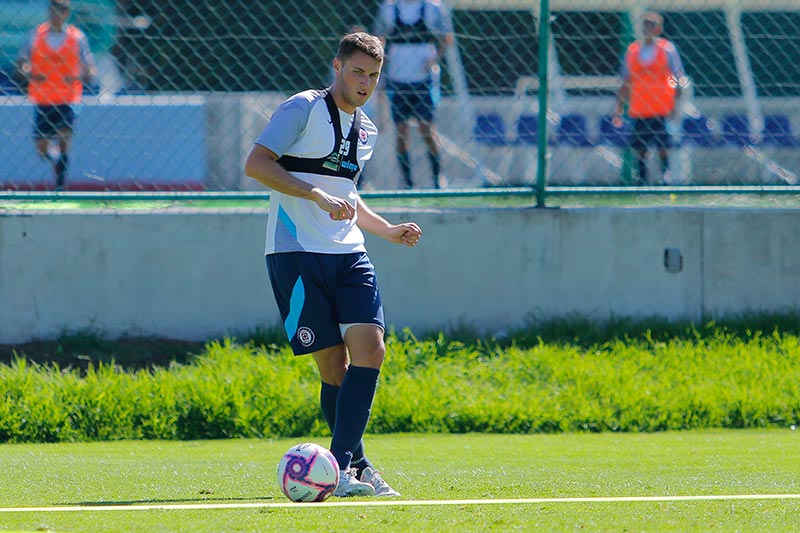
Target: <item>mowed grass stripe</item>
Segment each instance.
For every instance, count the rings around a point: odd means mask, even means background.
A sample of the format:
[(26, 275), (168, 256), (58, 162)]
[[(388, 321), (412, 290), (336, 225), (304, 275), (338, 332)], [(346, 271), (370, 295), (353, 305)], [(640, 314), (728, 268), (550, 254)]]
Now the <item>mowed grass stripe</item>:
[(475, 499), (453, 500), (365, 500), (330, 501), (319, 503), (296, 503), (288, 502), (183, 504), (119, 505), (67, 506), (13, 508), (0, 508), (0, 513), (53, 512), (75, 512), (177, 510), (249, 509), (258, 508), (304, 508), (349, 507), (402, 506), (490, 505), (522, 505), (556, 503), (669, 502), (738, 500), (783, 500), (800, 499), (800, 494), (746, 494), (744, 495), (692, 495), (658, 496), (596, 497), (533, 498), (511, 499)]

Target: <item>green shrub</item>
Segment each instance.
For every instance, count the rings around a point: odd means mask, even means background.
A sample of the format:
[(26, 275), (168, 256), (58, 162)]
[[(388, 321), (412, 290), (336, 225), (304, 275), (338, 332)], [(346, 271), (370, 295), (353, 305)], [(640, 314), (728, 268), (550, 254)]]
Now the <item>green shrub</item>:
[[(618, 431), (645, 432), (713, 427), (742, 428), (796, 425), (800, 416), (800, 341), (796, 332), (742, 329), (709, 325), (664, 331), (643, 330), (634, 335), (615, 333), (603, 336), (595, 325), (591, 333), (596, 342), (589, 343), (570, 332), (550, 342), (529, 332), (507, 339), (482, 340), (439, 334), (420, 340), (407, 331), (387, 336), (387, 354), (368, 431), (372, 432), (525, 433), (577, 431)], [(210, 343), (194, 357), (164, 366), (127, 369), (113, 361), (92, 363), (85, 369), (30, 362), (21, 356), (0, 368), (0, 442), (42, 442), (129, 439), (206, 439), (244, 437), (293, 437), (329, 435), (318, 405), (319, 379), (311, 357), (294, 357), (287, 346), (230, 340)]]

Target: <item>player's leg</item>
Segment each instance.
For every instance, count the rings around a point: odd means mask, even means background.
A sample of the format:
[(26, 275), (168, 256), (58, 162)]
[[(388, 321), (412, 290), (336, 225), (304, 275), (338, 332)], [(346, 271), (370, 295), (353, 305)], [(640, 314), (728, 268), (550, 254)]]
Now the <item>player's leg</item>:
[(669, 154), (668, 150), (672, 147), (672, 140), (667, 127), (667, 118), (665, 117), (660, 118), (655, 126), (657, 128), (654, 132), (654, 142), (657, 148), (661, 169), (661, 181), (665, 182), (669, 173)]
[(648, 179), (647, 158), (646, 160), (649, 134), (649, 127), (646, 119), (634, 119), (630, 146), (636, 160), (637, 166), (637, 177), (635, 182), (638, 186), (647, 184)]
[(73, 131), (70, 127), (65, 127), (57, 130), (57, 137), (60, 154), (54, 164), (54, 169), (56, 177), (56, 186), (59, 190), (64, 188), (67, 176), (69, 161), (69, 151), (71, 146)]
[(396, 153), (398, 164), (400, 168), (403, 180), (403, 185), (407, 188), (413, 188), (413, 180), (411, 174), (411, 169), (409, 149), (409, 127), (408, 123), (410, 111), (408, 103), (409, 96), (407, 86), (403, 84), (389, 84), (392, 91), (391, 101), (390, 99), (392, 119), (396, 129)]
[(333, 433), (331, 451), (344, 469), (349, 469), (356, 450), (361, 442), (368, 423), (374, 398), (385, 350), (383, 343), (383, 329), (378, 326), (370, 324), (356, 324), (349, 327), (345, 333), (345, 344), (350, 354), (350, 363), (344, 376), (337, 398), (335, 427)]
[(411, 166), (408, 142), (410, 130), (409, 126), (407, 122), (395, 122), (396, 130), (396, 143), (397, 159), (401, 172), (404, 187), (409, 189), (413, 188), (414, 184), (411, 174)]
[[(53, 106), (36, 106), (34, 118), (34, 144), (37, 154), (44, 160), (54, 166), (56, 159), (52, 157), (49, 152), (50, 146), (50, 139), (56, 136), (56, 124), (54, 123)], [(56, 191), (58, 189), (56, 184)]]
[(50, 158), (48, 153), (49, 141), (50, 137), (55, 134), (55, 129), (50, 119), (49, 114), (50, 106), (36, 106), (34, 112), (34, 130), (33, 134), (35, 147), (38, 154), (41, 158), (49, 162)]
[(441, 169), (440, 146), (438, 135), (434, 120), (436, 106), (434, 101), (431, 84), (425, 83), (421, 85), (414, 102), (414, 109), (419, 125), (420, 133), (427, 147), (428, 157), (431, 165), (433, 186), (438, 189), (445, 187), (441, 175)]
[[(324, 417), (332, 433), (336, 434), (337, 408), (339, 393), (347, 371), (348, 365), (347, 352), (344, 343), (312, 354), (319, 370), (321, 381), (320, 402)], [(370, 495), (374, 494), (374, 488), (364, 486), (365, 482), (359, 482), (360, 471), (353, 469), (353, 458), (360, 458), (361, 462), (365, 461), (363, 450), (363, 444), (360, 440), (351, 456), (345, 453), (343, 461), (351, 463), (345, 466), (337, 457), (340, 467), (340, 483), (336, 490), (335, 495), (339, 496)], [(348, 416), (346, 409), (342, 416)], [(332, 439), (331, 448), (335, 447)]]
[(434, 123), (426, 120), (420, 120), (419, 125), (420, 133), (426, 144), (428, 152), (428, 156), (431, 166), (433, 183), (435, 188), (440, 189), (446, 186), (443, 182), (441, 175), (441, 161), (438, 134)]
[[(339, 393), (348, 365), (348, 358), (346, 349), (343, 344), (338, 346), (312, 354), (318, 367), (321, 380), (320, 397), (321, 410), (331, 432), (333, 434), (336, 422), (336, 409)], [(352, 452), (351, 468), (355, 469), (357, 478), (361, 476), (364, 469), (372, 466), (364, 454), (363, 439)]]
[[(344, 405), (350, 404), (351, 409), (348, 409), (354, 419), (349, 430), (353, 435), (363, 426), (365, 430), (368, 422), (378, 380), (380, 368), (385, 357), (384, 329), (373, 324), (356, 324), (349, 327), (345, 333), (345, 343), (350, 353), (351, 364), (344, 382), (352, 379), (353, 399), (345, 399), (340, 393), (340, 402)], [(371, 485), (376, 496), (389, 497), (401, 495), (389, 485), (375, 468), (367, 462), (360, 470), (359, 479)], [(336, 430), (349, 431), (340, 424)], [(339, 413), (344, 417), (344, 411), (340, 409)], [(351, 372), (356, 368), (359, 372)], [(341, 391), (345, 390), (344, 383)]]
[(334, 455), (353, 449), (352, 465), (360, 468), (360, 480), (369, 480), (378, 496), (393, 496), (399, 494), (385, 483), (366, 458), (358, 465), (358, 445), (362, 440), (369, 419), (381, 368), (385, 355), (384, 333), (385, 329), (383, 310), (374, 267), (365, 253), (346, 255), (342, 260), (336, 298), (336, 308), (341, 321), (340, 326), (349, 357), (349, 363), (338, 397), (335, 434), (331, 448)]
[(34, 145), (38, 155), (43, 159), (49, 162), (51, 161), (49, 157), (48, 151), (49, 145), (49, 139), (41, 136), (34, 137)]

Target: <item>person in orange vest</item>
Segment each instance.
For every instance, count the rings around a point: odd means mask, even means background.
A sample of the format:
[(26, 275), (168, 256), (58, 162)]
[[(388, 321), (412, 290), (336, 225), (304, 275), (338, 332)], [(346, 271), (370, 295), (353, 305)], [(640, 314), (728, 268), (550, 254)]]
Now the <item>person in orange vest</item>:
[(28, 82), (28, 96), (35, 106), (34, 142), (38, 154), (53, 165), (55, 180), (55, 190), (64, 190), (68, 166), (68, 157), (76, 118), (74, 105), (80, 103), (84, 84), (90, 83), (96, 74), (95, 62), (89, 47), (88, 39), (80, 29), (66, 22), (71, 10), (70, 0), (49, 0), (49, 20), (37, 26), (28, 42), (19, 53), (18, 69)]
[(613, 120), (615, 127), (621, 127), (624, 105), (629, 104), (627, 113), (633, 122), (630, 146), (635, 152), (638, 168), (637, 185), (648, 184), (647, 151), (649, 145), (656, 145), (661, 165), (662, 181), (667, 179), (669, 168), (668, 150), (671, 146), (671, 139), (666, 125), (676, 112), (676, 104), (681, 94), (681, 87), (685, 85), (686, 79), (680, 55), (674, 43), (660, 36), (663, 29), (663, 17), (655, 12), (648, 12), (643, 17), (643, 38), (632, 43), (627, 49), (622, 70), (623, 83), (618, 94)]

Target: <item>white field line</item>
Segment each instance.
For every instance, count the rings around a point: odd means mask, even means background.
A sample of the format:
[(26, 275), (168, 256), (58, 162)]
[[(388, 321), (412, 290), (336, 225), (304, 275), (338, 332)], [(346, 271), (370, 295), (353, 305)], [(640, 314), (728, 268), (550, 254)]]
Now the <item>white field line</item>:
[(766, 500), (800, 499), (800, 494), (757, 494), (753, 495), (702, 495), (603, 497), (579, 497), (511, 499), (420, 500), (371, 500), (367, 501), (339, 500), (316, 503), (270, 502), (236, 503), (180, 504), (89, 505), (34, 507), (0, 508), (0, 513), (87, 512), (110, 511), (188, 510), (237, 509), (270, 508), (303, 508), (389, 506), (411, 506), (520, 505), (562, 503), (606, 503), (629, 502), (680, 502), (703, 501)]

